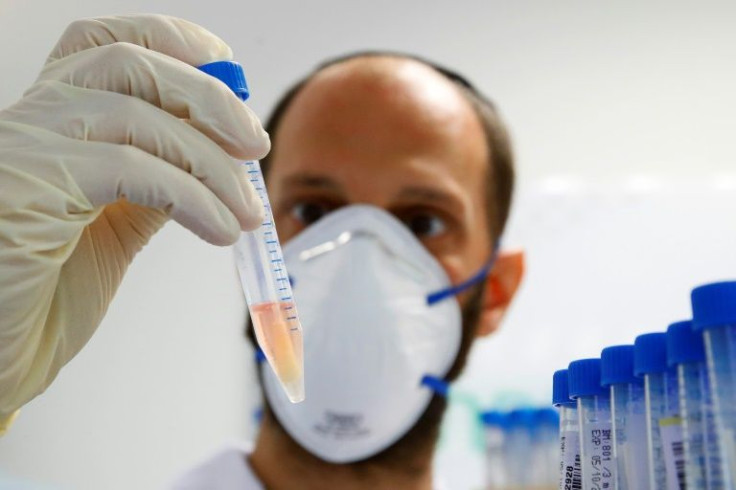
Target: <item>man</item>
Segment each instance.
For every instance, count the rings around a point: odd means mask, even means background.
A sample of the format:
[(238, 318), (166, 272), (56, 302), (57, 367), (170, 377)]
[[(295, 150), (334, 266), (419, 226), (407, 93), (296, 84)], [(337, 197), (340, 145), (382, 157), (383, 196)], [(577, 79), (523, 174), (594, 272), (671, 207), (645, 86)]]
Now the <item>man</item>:
[[(511, 157), (503, 126), (491, 105), (458, 77), (412, 58), (393, 54), (357, 54), (327, 63), (298, 84), (281, 100), (266, 127), (274, 143), (270, 155), (262, 161), (276, 224), (286, 249), (288, 267), (290, 240), (335, 211), (364, 203), (390, 212), (408, 228), (443, 267), (453, 284), (459, 284), (482, 270), (502, 232), (507, 217), (512, 183)], [(271, 406), (272, 400), (279, 404), (277, 390), (266, 390), (266, 408), (258, 439), (250, 455), (239, 449), (225, 450), (181, 479), (176, 488), (217, 488), (213, 482), (228, 481), (222, 488), (403, 488), (432, 488), (431, 459), (445, 402), (436, 395), (414, 424), (395, 436), (399, 439), (387, 448), (366, 450), (358, 456), (343, 456), (352, 450), (344, 435), (327, 434), (331, 422), (308, 418), (298, 421), (305, 407), (282, 405), (280, 417)], [(473, 339), (495, 331), (522, 275), (521, 255), (501, 252), (489, 277), (461, 294), (462, 340), (446, 378), (452, 381), (460, 372)], [(307, 406), (328, 387), (338, 383), (329, 373), (348, 368), (348, 359), (330, 363), (339, 353), (329, 353), (319, 344), (322, 352), (305, 358), (306, 370), (317, 369), (320, 374), (307, 382)], [(341, 391), (352, 391), (347, 398), (356, 396), (376, 379), (354, 377)], [(359, 320), (341, 322), (344, 346), (350, 344)], [(334, 291), (336, 307), (346, 309), (347, 285)], [(321, 424), (324, 441), (310, 442), (310, 435), (300, 433)], [(301, 278), (296, 277), (295, 289), (302, 317), (309, 322), (300, 293)], [(306, 342), (325, 325), (304, 326)], [(339, 275), (359, 279), (359, 271), (342, 268)], [(334, 406), (320, 407), (322, 413), (337, 413)], [(385, 394), (379, 385), (374, 396)], [(373, 371), (368, 362), (364, 370)]]
[[(523, 266), (522, 255), (495, 250), (507, 218), (513, 180), (511, 156), (504, 127), (491, 105), (458, 77), (404, 56), (375, 54), (334, 61), (291, 91), (278, 107), (268, 127), (275, 145), (264, 164), (274, 216), (286, 254), (305, 328), (306, 401), (292, 408), (280, 399), (267, 367), (262, 370), (267, 403), (262, 427), (252, 453), (225, 451), (181, 479), (179, 488), (432, 488), (431, 460), (444, 402), (420, 383), (422, 375), (453, 380), (460, 372), (473, 339), (495, 331), (520, 282)], [(10, 176), (40, 168), (49, 196), (61, 194), (65, 209), (76, 203), (82, 219), (55, 208), (43, 212), (55, 218), (30, 232), (23, 228), (1, 243), (23, 242), (31, 250), (63, 249), (52, 265), (27, 255), (0, 256), (0, 281), (7, 270), (24, 279), (31, 268), (49, 293), (19, 307), (20, 295), (2, 297), (2, 309), (32, 313), (33, 321), (0, 330), (13, 343), (0, 354), (1, 379), (11, 379), (13, 388), (0, 410), (5, 415), (42, 389), (81, 347), (98, 324), (128, 262), (169, 215), (215, 244), (233, 243), (233, 224), (249, 230), (261, 217), (248, 185), (231, 186), (238, 178), (217, 152), (220, 148), (239, 158), (260, 158), (267, 148), (252, 116), (230, 106), (219, 91), (215, 100), (225, 116), (213, 118), (198, 96), (203, 79), (168, 58), (172, 57), (194, 66), (229, 56), (209, 35), (169, 18), (130, 16), (74, 26), (42, 77), (56, 83), (30, 91), (24, 107), (0, 113), (0, 146), (13, 147), (10, 157), (0, 149), (0, 172)], [(125, 116), (134, 121), (143, 110), (162, 127), (176, 128), (173, 143), (161, 131), (148, 138), (129, 122), (111, 124), (128, 128), (123, 140), (115, 130), (93, 131), (83, 150), (35, 129), (43, 124), (26, 116), (35, 106), (32, 96), (57, 105), (67, 117), (78, 106), (76, 88), (108, 82), (92, 87), (139, 98), (191, 123), (186, 128), (143, 105), (131, 103)], [(121, 48), (124, 84), (109, 74), (101, 83), (84, 59), (67, 61), (85, 51), (144, 41), (149, 49)], [(49, 170), (105, 153), (126, 163), (126, 171), (99, 169), (67, 170), (75, 186)], [(338, 236), (349, 238), (332, 252), (302, 266), (296, 256)], [(95, 139), (137, 146), (180, 168), (173, 172), (141, 153), (89, 145)], [(28, 141), (71, 158), (34, 157), (29, 164), (5, 163), (25, 158)], [(156, 88), (147, 86), (134, 61), (142, 56), (155, 66)], [(68, 118), (42, 129), (82, 140)], [(165, 91), (167, 70), (188, 82), (192, 90)], [(345, 307), (357, 296), (346, 279), (363, 281), (356, 291), (365, 294), (360, 314)], [(159, 172), (176, 181), (168, 186), (136, 177)], [(309, 294), (326, 286), (342, 285), (331, 295), (337, 303)], [(15, 224), (27, 203), (5, 201)], [(39, 197), (38, 173), (20, 182)], [(341, 410), (366, 393), (369, 407)], [(100, 298), (91, 309), (81, 294)], [(408, 287), (412, 292), (397, 303), (389, 293), (403, 295)], [(97, 254), (90, 287), (88, 265)], [(197, 196), (199, 207), (185, 204), (189, 196)], [(67, 347), (59, 330), (74, 340)], [(182, 173), (197, 177), (198, 182), (180, 178)], [(205, 38), (211, 50), (200, 49)], [(352, 346), (351, 358), (342, 352)], [(150, 54), (162, 50), (167, 57)]]

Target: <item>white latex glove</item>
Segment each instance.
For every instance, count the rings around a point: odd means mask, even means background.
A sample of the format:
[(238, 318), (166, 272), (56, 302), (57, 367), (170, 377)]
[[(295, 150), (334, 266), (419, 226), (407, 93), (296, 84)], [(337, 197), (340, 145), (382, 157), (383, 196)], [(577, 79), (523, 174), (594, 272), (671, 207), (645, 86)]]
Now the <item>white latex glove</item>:
[(37, 81), (16, 104), (0, 112), (0, 434), (18, 408), (44, 390), (63, 367), (88, 341), (103, 317), (132, 258), (170, 217), (216, 246), (234, 244), (240, 232), (260, 225), (263, 205), (233, 157), (244, 160), (260, 158), (269, 151), (269, 139), (257, 118), (224, 84), (194, 67), (213, 61), (231, 59), (231, 50), (224, 42), (197, 25), (170, 17), (146, 15), (81, 20), (71, 24), (52, 52)]

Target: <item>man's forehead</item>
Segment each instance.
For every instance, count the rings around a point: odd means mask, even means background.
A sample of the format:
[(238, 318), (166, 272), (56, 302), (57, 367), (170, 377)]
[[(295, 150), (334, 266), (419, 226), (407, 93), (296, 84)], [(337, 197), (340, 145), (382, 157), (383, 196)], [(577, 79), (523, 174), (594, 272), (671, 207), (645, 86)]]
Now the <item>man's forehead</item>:
[(415, 151), (437, 146), (447, 150), (466, 150), (468, 145), (486, 145), (481, 123), (473, 108), (453, 82), (432, 68), (416, 60), (386, 56), (362, 56), (329, 66), (313, 76), (299, 92), (284, 113), (274, 140), (274, 157), (296, 144), (303, 150), (330, 139), (330, 149), (358, 149), (362, 151)]
[(389, 55), (367, 55), (351, 58), (331, 64), (321, 69), (311, 78), (310, 83), (353, 83), (387, 87), (397, 89), (402, 83), (406, 84), (418, 79), (434, 79), (439, 82), (447, 81), (444, 76), (426, 64), (414, 59)]
[(417, 60), (392, 56), (360, 56), (328, 66), (313, 76), (300, 93), (298, 98), (327, 102), (356, 104), (357, 98), (367, 103), (380, 104), (384, 103), (405, 111), (430, 112), (435, 116), (456, 114), (473, 110), (454, 83), (431, 67)]

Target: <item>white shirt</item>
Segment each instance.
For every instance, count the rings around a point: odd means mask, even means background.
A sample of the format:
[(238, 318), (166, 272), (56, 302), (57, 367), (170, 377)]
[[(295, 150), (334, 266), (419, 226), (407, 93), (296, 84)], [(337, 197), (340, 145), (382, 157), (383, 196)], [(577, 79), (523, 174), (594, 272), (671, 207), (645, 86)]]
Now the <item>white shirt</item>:
[(232, 445), (222, 449), (208, 459), (188, 471), (178, 478), (172, 487), (172, 490), (266, 490), (258, 479), (248, 463), (247, 457), (252, 449), (246, 445)]
[[(233, 445), (224, 448), (208, 459), (188, 471), (178, 478), (172, 487), (172, 490), (265, 490), (265, 488), (257, 478), (249, 465), (247, 457), (252, 447), (245, 445)], [(440, 489), (435, 480), (435, 489)]]

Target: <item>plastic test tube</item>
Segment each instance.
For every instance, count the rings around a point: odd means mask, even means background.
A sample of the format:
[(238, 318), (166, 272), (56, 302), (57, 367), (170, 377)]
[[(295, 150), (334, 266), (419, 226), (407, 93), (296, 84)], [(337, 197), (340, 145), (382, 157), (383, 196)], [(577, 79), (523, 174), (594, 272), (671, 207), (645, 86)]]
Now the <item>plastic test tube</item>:
[(667, 367), (666, 334), (662, 332), (639, 335), (635, 341), (634, 361), (635, 375), (644, 377), (647, 420), (647, 447), (650, 470), (650, 488), (654, 490), (678, 490), (684, 486), (684, 458), (676, 372)]
[(601, 386), (601, 359), (582, 359), (570, 363), (568, 369), (570, 397), (576, 400), (579, 421), (582, 477), (582, 490), (616, 489), (616, 464), (614, 460), (609, 392)]
[(505, 413), (498, 411), (487, 411), (480, 414), (484, 429), (485, 441), (485, 451), (486, 483), (485, 490), (505, 490), (509, 488), (508, 470), (505, 463), (504, 456), (504, 451), (507, 421), (507, 417)]
[(555, 372), (553, 376), (553, 405), (559, 408), (559, 481), (558, 490), (572, 490), (581, 488), (580, 438), (576, 403), (570, 399), (568, 385), (568, 369), (563, 369)]
[(601, 382), (604, 387), (610, 387), (611, 411), (615, 458), (617, 465), (618, 490), (650, 490), (649, 471), (647, 452), (646, 421), (644, 386), (642, 380), (634, 375), (634, 345), (621, 345), (604, 348), (601, 354)]
[(732, 488), (736, 483), (736, 281), (707, 284), (694, 289), (691, 295), (693, 314), (693, 327), (704, 335), (707, 364), (715, 415), (717, 443), (723, 464), (724, 488)]
[[(289, 280), (276, 231), (269, 201), (259, 163), (255, 161), (242, 162), (245, 171), (264, 205), (264, 221), (258, 229), (242, 233), (235, 247), (235, 255), (241, 281), (258, 343), (291, 402), (295, 403), (304, 400), (303, 357), (302, 328), (298, 318)], [(244, 102), (248, 97), (249, 92), (242, 67), (237, 62), (219, 61), (200, 66), (199, 69), (221, 80)]]
[(508, 488), (529, 488), (533, 479), (532, 462), (531, 454), (533, 454), (532, 427), (534, 420), (534, 410), (529, 408), (517, 408), (508, 413), (508, 421), (504, 446), (505, 464), (509, 472)]
[(682, 424), (685, 460), (685, 474), (688, 490), (725, 489), (723, 481), (722, 463), (715, 438), (716, 432), (707, 368), (705, 361), (705, 350), (702, 335), (692, 329), (692, 321), (682, 321), (670, 325), (667, 330), (667, 351), (668, 365), (677, 368), (679, 393), (680, 413)]
[(559, 462), (558, 457), (560, 417), (558, 411), (551, 407), (536, 409), (535, 418), (534, 430), (532, 434), (533, 444), (533, 455), (532, 460), (540, 469), (533, 478), (532, 484), (532, 488), (542, 488), (547, 489), (554, 488), (559, 484), (558, 473), (558, 468)]

